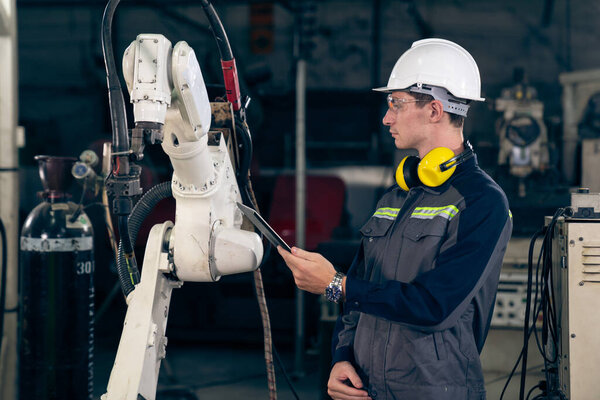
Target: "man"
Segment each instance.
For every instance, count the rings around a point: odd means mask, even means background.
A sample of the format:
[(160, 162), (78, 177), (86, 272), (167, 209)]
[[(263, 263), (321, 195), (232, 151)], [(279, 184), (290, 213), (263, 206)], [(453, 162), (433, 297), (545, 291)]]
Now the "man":
[[(397, 173), (399, 185), (389, 189), (380, 200), (374, 214), (361, 229), (362, 243), (347, 276), (337, 273), (332, 264), (319, 254), (293, 248), (291, 253), (277, 248), (290, 269), (299, 288), (314, 293), (325, 293), (330, 301), (344, 300), (344, 312), (338, 319), (333, 341), (333, 366), (328, 384), (328, 393), (333, 399), (474, 400), (485, 399), (483, 376), (479, 358), (490, 324), (502, 260), (512, 228), (507, 201), (503, 192), (479, 167), (468, 142), (464, 142), (462, 127), (470, 101), (481, 101), (479, 72), (476, 63), (468, 52), (453, 42), (438, 39), (416, 41), (397, 61), (386, 87), (374, 90), (388, 92), (388, 109), (383, 120), (399, 149), (416, 148), (421, 159), (404, 159)], [(440, 150), (443, 158), (435, 160)]]

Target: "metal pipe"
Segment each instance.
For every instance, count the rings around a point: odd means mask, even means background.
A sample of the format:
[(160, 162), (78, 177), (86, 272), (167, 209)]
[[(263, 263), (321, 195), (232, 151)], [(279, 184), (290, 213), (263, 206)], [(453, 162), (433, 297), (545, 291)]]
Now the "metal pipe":
[[(296, 87), (296, 247), (305, 248), (305, 223), (306, 185), (305, 120), (306, 67), (306, 61), (300, 58), (297, 62)], [(295, 373), (301, 375), (304, 373), (304, 338), (305, 334), (304, 319), (304, 292), (296, 287), (296, 325), (295, 348)]]
[[(371, 60), (371, 87), (379, 87), (381, 83), (380, 81), (381, 57), (381, 47), (382, 13), (381, 0), (374, 0), (372, 3), (372, 25), (371, 36), (372, 40), (371, 47), (373, 50)], [(376, 102), (371, 102), (368, 113), (371, 124), (371, 145), (369, 149), (369, 160), (375, 162), (379, 157), (379, 142), (381, 127), (381, 121), (380, 113), (381, 101)]]
[(0, 199), (0, 215), (5, 227), (7, 238), (7, 247), (1, 250), (6, 253), (7, 259), (6, 284), (6, 311), (4, 315), (4, 332), (0, 332), (4, 337), (0, 351), (0, 399), (13, 400), (17, 397), (16, 377), (17, 365), (17, 316), (16, 309), (18, 305), (18, 279), (19, 189), (17, 124), (18, 118), (18, 98), (17, 85), (18, 79), (17, 56), (17, 33), (16, 0), (2, 1), (3, 14), (6, 18), (0, 33), (0, 100), (3, 105), (0, 109)]
[(573, 184), (575, 180), (576, 169), (575, 166), (575, 155), (577, 147), (578, 137), (577, 125), (575, 111), (574, 84), (563, 83), (563, 92), (562, 96), (563, 112), (562, 162), (562, 172), (566, 183)]

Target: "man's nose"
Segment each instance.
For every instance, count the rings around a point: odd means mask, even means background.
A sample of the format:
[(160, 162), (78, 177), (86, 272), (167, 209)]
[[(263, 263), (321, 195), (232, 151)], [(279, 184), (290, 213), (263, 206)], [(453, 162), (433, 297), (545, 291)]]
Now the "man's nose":
[(383, 124), (387, 126), (391, 126), (395, 120), (395, 114), (388, 108), (385, 115), (383, 119)]

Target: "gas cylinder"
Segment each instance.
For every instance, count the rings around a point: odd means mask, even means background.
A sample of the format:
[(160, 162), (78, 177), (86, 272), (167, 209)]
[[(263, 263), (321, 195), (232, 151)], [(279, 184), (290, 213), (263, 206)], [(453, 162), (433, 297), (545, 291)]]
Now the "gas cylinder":
[(19, 400), (74, 399), (93, 399), (94, 294), (94, 282), (93, 230), (89, 218), (78, 205), (70, 201), (66, 191), (72, 182), (71, 169), (77, 159), (64, 157), (36, 156), (44, 189), (41, 204), (35, 207), (24, 222), (20, 239), (20, 298), (19, 321)]

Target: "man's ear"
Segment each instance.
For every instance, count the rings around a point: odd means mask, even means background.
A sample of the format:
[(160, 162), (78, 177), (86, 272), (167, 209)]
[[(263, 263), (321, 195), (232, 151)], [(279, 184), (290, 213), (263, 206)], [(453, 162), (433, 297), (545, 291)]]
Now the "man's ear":
[(438, 100), (433, 100), (433, 101), (429, 103), (430, 109), (430, 117), (429, 117), (431, 122), (434, 123), (440, 122), (443, 117), (444, 112), (443, 111), (443, 104)]

